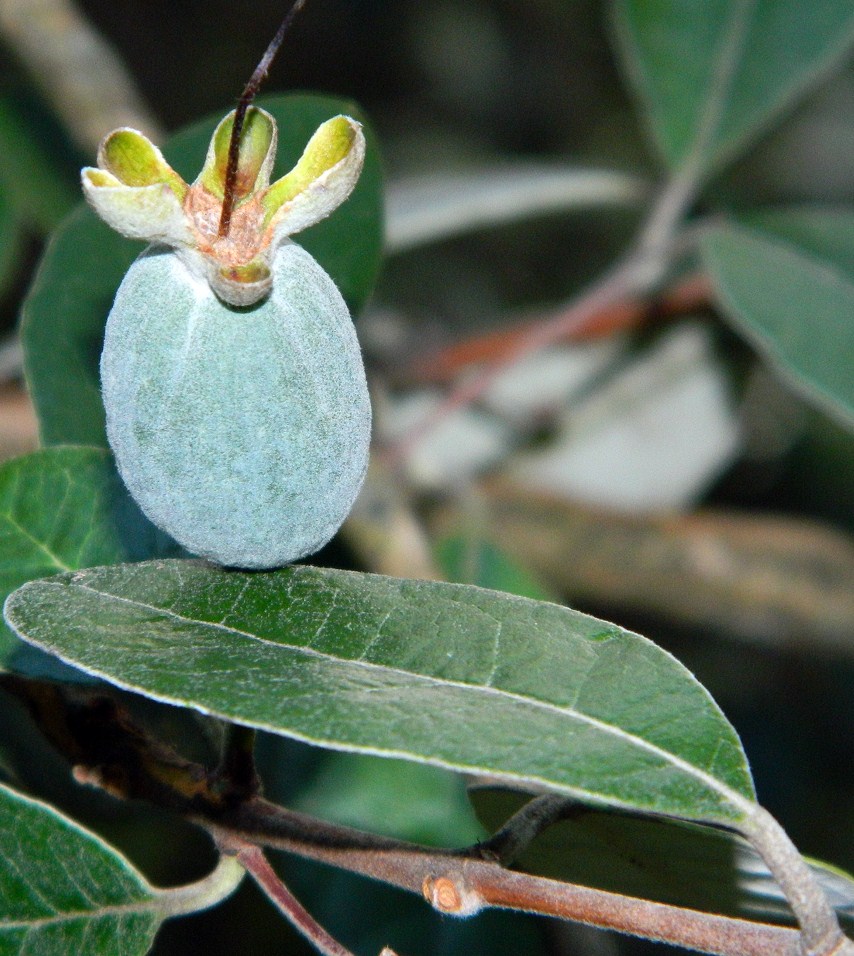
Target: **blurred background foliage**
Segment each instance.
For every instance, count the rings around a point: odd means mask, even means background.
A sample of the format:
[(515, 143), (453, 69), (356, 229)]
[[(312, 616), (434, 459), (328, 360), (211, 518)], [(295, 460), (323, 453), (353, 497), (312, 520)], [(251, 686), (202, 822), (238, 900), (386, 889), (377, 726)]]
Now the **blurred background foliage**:
[[(560, 600), (634, 628), (671, 650), (710, 690), (744, 738), (762, 800), (804, 852), (854, 870), (852, 663), (854, 659), (854, 435), (786, 389), (700, 294), (659, 321), (566, 346), (512, 368), (481, 402), (447, 416), (391, 470), (384, 456), (345, 534), (314, 561), (413, 576), (431, 574)], [(628, 174), (632, 186), (619, 198), (449, 235), (390, 255), (371, 305), (358, 320), (378, 412), (378, 447), (391, 448), (435, 410), (450, 382), (473, 368), (443, 348), (473, 338), (488, 359), (494, 330), (523, 329), (528, 318), (556, 311), (621, 251), (641, 220), (642, 197), (662, 171), (612, 53), (607, 3), (587, 0), (312, 0), (295, 25), (264, 90), (315, 90), (357, 100), (372, 119), (385, 155), (391, 237), (406, 203), (426, 181), (441, 199), (442, 181), (465, 173), (473, 191), (517, 161)], [(36, 422), (22, 389), (15, 323), (47, 234), (77, 202), (76, 171), (95, 157), (91, 134), (62, 113), (70, 77), (40, 74), (7, 23), (0, 45), (0, 449), (4, 459), (36, 446)], [(284, 13), (279, 2), (80, 0), (79, 11), (113, 47), (132, 79), (153, 130), (162, 135), (233, 103)], [(376, 953), (386, 942), (402, 953), (654, 953), (665, 949), (546, 921), (494, 914), (463, 924), (440, 918), (419, 902), (316, 866), (281, 860), (292, 887), (327, 928), (360, 953)], [(267, 737), (260, 758), (269, 795), (320, 815), (422, 841), (465, 844), (481, 832), (456, 779), (429, 768), (326, 753)], [(854, 68), (849, 60), (705, 190), (705, 208), (800, 201), (850, 203), (854, 194)], [(116, 806), (104, 796), (75, 789), (15, 705), (0, 713), (0, 768), (6, 777), (54, 802), (122, 847), (155, 881), (185, 881), (203, 873), (212, 859), (200, 835), (155, 811)], [(219, 910), (166, 925), (156, 953), (305, 952), (305, 948), (247, 886)], [(204, 732), (191, 736), (186, 719), (159, 708), (156, 719), (186, 747), (209, 748)], [(23, 3), (0, 0), (1, 18)]]

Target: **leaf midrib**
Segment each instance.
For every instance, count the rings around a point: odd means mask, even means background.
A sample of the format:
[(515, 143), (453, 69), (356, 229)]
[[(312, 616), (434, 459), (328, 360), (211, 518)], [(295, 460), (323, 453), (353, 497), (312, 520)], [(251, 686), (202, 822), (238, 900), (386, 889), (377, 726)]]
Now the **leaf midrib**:
[(54, 915), (13, 922), (9, 921), (0, 921), (0, 934), (13, 931), (38, 929), (42, 927), (83, 920), (88, 921), (126, 915), (142, 915), (149, 914), (156, 918), (165, 919), (168, 914), (168, 908), (164, 906), (162, 898), (158, 895), (149, 897), (136, 903), (113, 904), (92, 909), (73, 910), (58, 912)]
[[(74, 587), (103, 599), (112, 600), (190, 625), (217, 630), (280, 650), (328, 660), (334, 663), (360, 667), (365, 669), (414, 677), (425, 682), (447, 687), (457, 687), (467, 691), (517, 701), (588, 725), (653, 755), (697, 780), (729, 802), (742, 814), (749, 813), (752, 807), (751, 801), (707, 772), (668, 750), (614, 725), (576, 710), (499, 688), (436, 677), (385, 665), (335, 656), (312, 648), (275, 641), (221, 623), (204, 621), (182, 615), (175, 611), (104, 591), (80, 582), (70, 582), (64, 587)], [(114, 676), (98, 671), (108, 681), (122, 685)], [(61, 585), (42, 581), (42, 586), (57, 587)], [(124, 686), (133, 689), (133, 684), (124, 681)], [(719, 737), (719, 745), (727, 742)], [(168, 697), (174, 703), (178, 698)], [(168, 695), (159, 695), (165, 700)]]
[(707, 89), (708, 93), (691, 144), (683, 157), (681, 175), (690, 175), (698, 181), (709, 175), (709, 170), (714, 164), (714, 154), (720, 150), (720, 141), (716, 150), (713, 144), (718, 136), (726, 111), (726, 106), (750, 31), (750, 26), (757, 8), (757, 0), (740, 0), (734, 4), (715, 53), (715, 60)]
[(770, 246), (801, 261), (813, 279), (832, 286), (846, 295), (854, 295), (854, 278), (841, 266), (812, 249), (808, 248), (794, 239), (780, 235), (769, 228), (736, 222), (728, 223), (721, 227), (722, 232), (730, 231), (750, 241)]

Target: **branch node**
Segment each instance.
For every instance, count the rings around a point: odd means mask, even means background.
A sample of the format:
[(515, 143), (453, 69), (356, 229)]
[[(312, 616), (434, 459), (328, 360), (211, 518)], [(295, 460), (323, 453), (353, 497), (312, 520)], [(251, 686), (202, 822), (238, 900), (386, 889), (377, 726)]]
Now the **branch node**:
[(254, 752), (256, 733), (254, 728), (236, 724), (227, 724), (225, 730), (225, 736), (221, 761), (213, 776), (211, 788), (222, 800), (232, 805), (252, 798), (260, 792), (261, 782), (255, 767)]
[(482, 897), (468, 886), (462, 873), (450, 872), (440, 876), (429, 875), (423, 880), (422, 891), (425, 899), (439, 912), (463, 918), (474, 915), (484, 908), (486, 904)]

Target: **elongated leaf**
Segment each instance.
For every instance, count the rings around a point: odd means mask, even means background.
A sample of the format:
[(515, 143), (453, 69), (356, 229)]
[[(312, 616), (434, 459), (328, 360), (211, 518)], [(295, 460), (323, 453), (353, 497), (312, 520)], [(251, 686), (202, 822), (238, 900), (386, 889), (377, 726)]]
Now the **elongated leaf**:
[(473, 843), (484, 835), (467, 800), (463, 778), (437, 768), (406, 761), (377, 758), (359, 754), (329, 753), (313, 783), (288, 802), (294, 808), (331, 821), (421, 844), (441, 846), (462, 846)]
[(23, 232), (19, 214), (12, 204), (7, 196), (0, 192), (0, 300), (14, 278), (18, 262), (18, 257), (22, 244)]
[[(144, 245), (119, 237), (82, 204), (57, 229), (46, 251), (23, 310), (22, 329), (27, 379), (39, 419), (42, 441), (46, 444), (76, 443), (106, 446), (103, 408), (101, 404), (98, 365), (106, 319), (120, 281)], [(354, 313), (364, 304), (377, 275), (382, 247), (382, 187), (379, 157), (373, 134), (367, 129), (368, 148), (363, 173), (351, 197), (332, 217), (296, 237), (333, 277)], [(273, 176), (282, 175), (295, 161), (321, 121), (341, 112), (360, 117), (354, 103), (323, 96), (297, 95), (263, 98), (258, 102), (276, 117), (279, 127), (279, 152)], [(201, 169), (210, 137), (221, 116), (217, 114), (174, 135), (163, 148), (167, 158), (182, 175), (192, 181)]]
[(21, 329), (26, 377), (39, 421), (41, 442), (48, 445), (68, 443), (106, 446), (105, 417), (100, 394), (99, 363), (104, 327), (116, 290), (125, 272), (142, 248), (141, 244), (119, 237), (87, 207), (80, 205), (56, 230), (50, 240), (23, 308)]
[(53, 119), (26, 93), (19, 88), (0, 90), (0, 190), (11, 199), (24, 218), (43, 231), (53, 228), (72, 208), (77, 197), (72, 170), (68, 167), (69, 151)]
[[(61, 571), (177, 553), (177, 546), (151, 525), (131, 500), (119, 478), (109, 454), (99, 448), (50, 448), (4, 463), (0, 469), (0, 595), (3, 599), (22, 583)], [(0, 666), (40, 674), (51, 659), (34, 655), (31, 648), (20, 643), (4, 624), (0, 626)]]
[(744, 149), (799, 97), (839, 63), (854, 41), (854, 10), (847, 0), (701, 0), (617, 0), (615, 23), (619, 45), (627, 70), (645, 109), (655, 139), (670, 167), (676, 170), (691, 162), (698, 174), (708, 173)]
[(793, 387), (850, 428), (854, 428), (854, 210), (801, 209), (759, 214), (709, 230), (702, 243), (703, 258), (725, 311), (734, 324), (781, 373)]
[[(783, 894), (764, 862), (747, 842), (732, 832), (680, 822), (656, 820), (577, 806), (574, 815), (555, 824), (539, 835), (513, 866), (535, 874), (636, 897), (743, 918), (792, 925), (796, 922)], [(480, 820), (489, 831), (496, 831), (508, 818), (530, 800), (531, 796), (487, 786), (471, 788), (469, 793)], [(813, 863), (811, 868), (847, 930), (854, 928), (854, 883), (849, 876), (823, 864)]]
[(6, 620), (22, 638), (111, 682), (153, 697), (330, 747), (397, 756), (456, 769), (537, 782), (590, 801), (697, 819), (733, 822), (743, 817), (754, 792), (738, 737), (704, 689), (678, 662), (647, 640), (612, 625), (562, 607), (470, 587), (296, 566), (266, 574), (229, 572), (196, 562), (164, 561), (79, 572), (25, 585), (6, 601)]
[(168, 917), (207, 908), (227, 897), (239, 883), (243, 872), (235, 860), (225, 860), (206, 880), (174, 890), (160, 890), (151, 886), (127, 860), (97, 837), (44, 803), (22, 796), (0, 784), (0, 952), (5, 956), (62, 956), (72, 953), (101, 956), (146, 954), (161, 922)]
[(436, 553), (439, 564), (448, 579), (457, 583), (475, 584), (487, 588), (534, 599), (548, 601), (551, 597), (530, 572), (516, 562), (502, 550), (484, 536), (465, 534), (452, 534), (442, 538), (436, 545)]
[(645, 184), (636, 178), (609, 170), (580, 169), (526, 162), (462, 173), (442, 172), (389, 183), (387, 193), (386, 252), (395, 254), (471, 231), (545, 215), (594, 209), (637, 205), (646, 192)]

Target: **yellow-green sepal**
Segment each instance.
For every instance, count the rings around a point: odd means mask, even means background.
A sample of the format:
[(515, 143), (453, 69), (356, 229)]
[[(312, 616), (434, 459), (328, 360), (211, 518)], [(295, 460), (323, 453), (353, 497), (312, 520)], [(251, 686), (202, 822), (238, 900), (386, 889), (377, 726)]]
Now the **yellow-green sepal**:
[(311, 138), (300, 159), (290, 172), (270, 186), (261, 198), (265, 227), (282, 236), (292, 235), (326, 218), (347, 199), (355, 186), (364, 163), (365, 141), (360, 123), (347, 116), (339, 115), (323, 123)]
[(158, 148), (139, 131), (127, 127), (117, 129), (106, 136), (100, 145), (98, 153), (98, 168), (110, 173), (124, 185), (131, 187), (144, 187), (159, 184), (167, 184), (182, 202), (188, 189), (186, 182), (166, 161)]
[[(267, 187), (269, 182), (276, 151), (277, 137), (276, 123), (272, 116), (262, 109), (251, 107), (245, 115), (240, 144), (237, 175), (235, 183), (235, 203), (237, 204)], [(223, 199), (229, 150), (236, 111), (232, 111), (218, 125), (210, 142), (204, 166), (196, 182), (217, 198)]]
[(182, 205), (189, 187), (165, 160), (160, 151), (142, 134), (127, 127), (111, 132), (101, 143), (98, 153), (98, 168), (86, 167), (80, 172), (84, 196), (104, 221), (126, 237), (181, 246), (192, 242)]
[(326, 218), (346, 200), (357, 183), (364, 162), (365, 140), (361, 124), (345, 115), (336, 116), (320, 125), (294, 168), (274, 184), (269, 186), (278, 138), (275, 118), (266, 111), (253, 106), (246, 113), (241, 133), (234, 191), (228, 217), (224, 217), (226, 180), (235, 118), (234, 110), (215, 127), (201, 173), (190, 187), (167, 163), (158, 149), (137, 131), (125, 128), (114, 131), (104, 140), (98, 154), (98, 167), (82, 170), (83, 189), (88, 201), (105, 221), (123, 235), (173, 246), (193, 273), (206, 279), (221, 299), (232, 306), (249, 306), (269, 294), (272, 280), (270, 264), (277, 250), (289, 237)]
[(163, 243), (176, 247), (192, 244), (192, 237), (181, 204), (169, 186), (163, 184), (141, 187), (126, 186), (111, 174), (99, 169), (89, 167), (82, 169), (82, 185), (85, 198), (103, 220), (119, 233), (129, 238)]
[(253, 304), (269, 294), (272, 287), (272, 273), (269, 265), (263, 256), (243, 265), (221, 266), (209, 261), (204, 263), (204, 275), (215, 294), (228, 304), (238, 307), (245, 307)]

